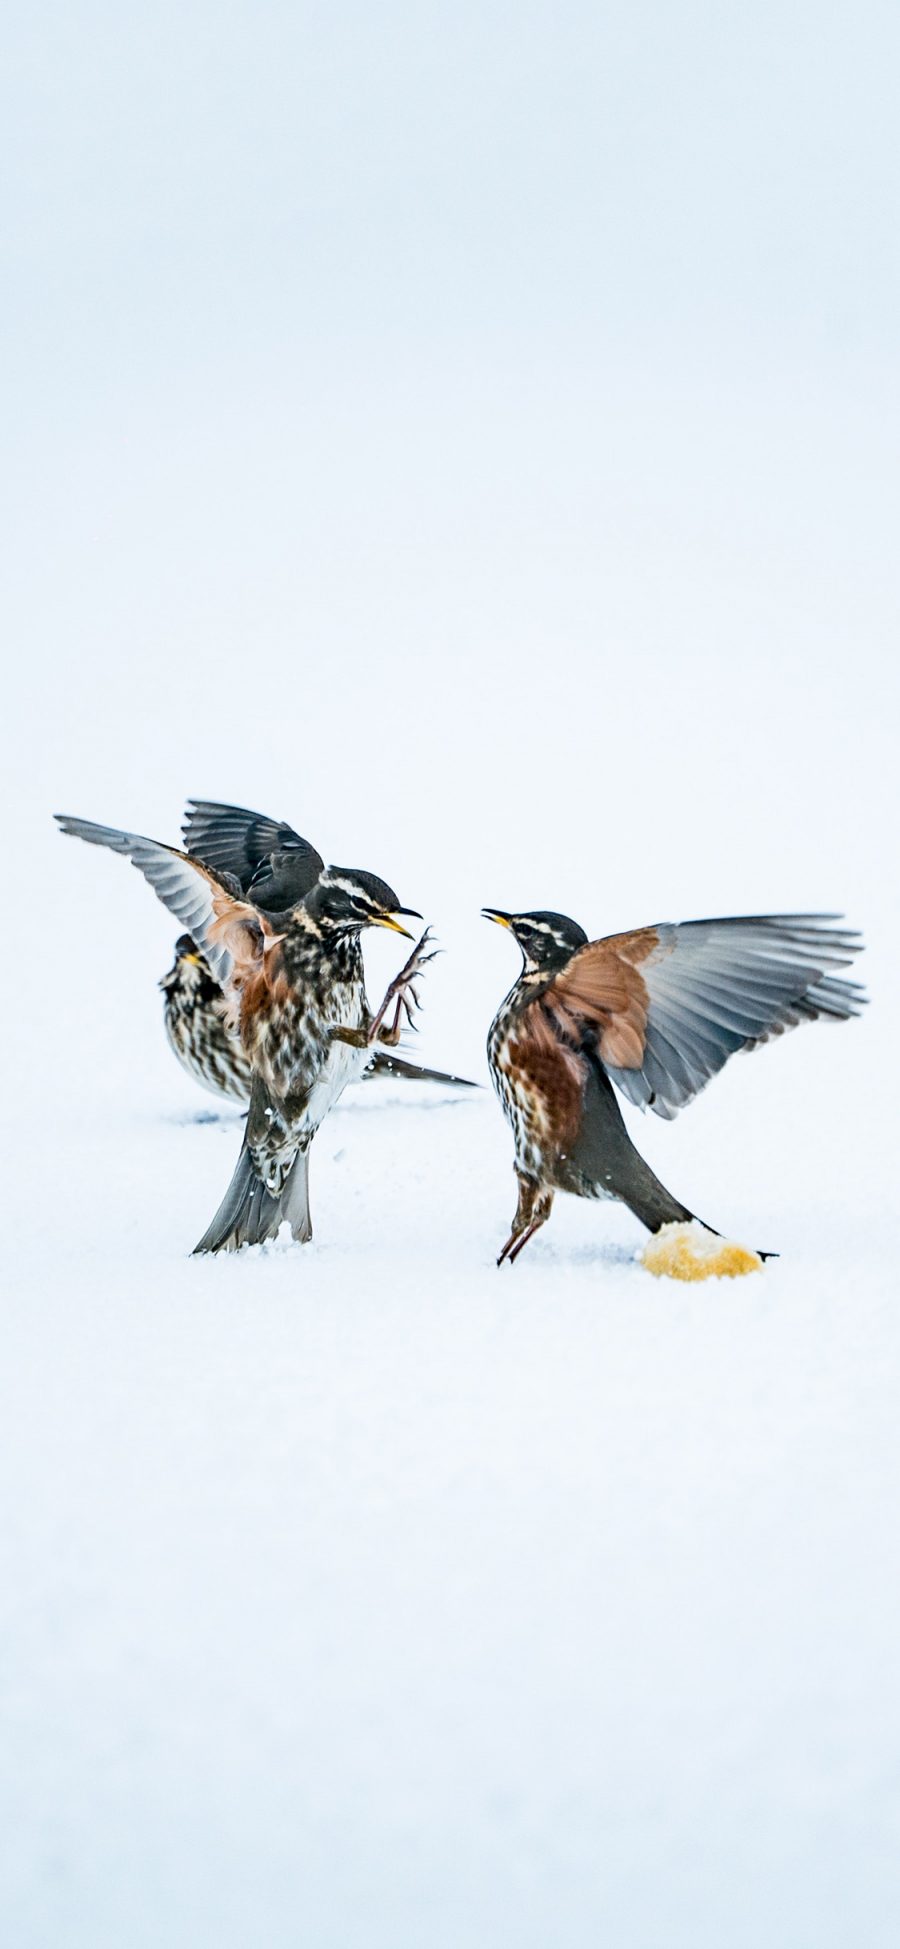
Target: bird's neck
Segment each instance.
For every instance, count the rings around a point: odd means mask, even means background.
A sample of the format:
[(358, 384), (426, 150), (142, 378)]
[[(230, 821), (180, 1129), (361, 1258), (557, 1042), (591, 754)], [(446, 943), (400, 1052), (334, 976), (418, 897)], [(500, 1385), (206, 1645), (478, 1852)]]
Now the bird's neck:
[(510, 1014), (517, 1014), (526, 1008), (544, 992), (552, 977), (552, 971), (532, 965), (526, 965), (507, 996), (504, 1005), (504, 1011)]
[(301, 910), (284, 936), (281, 946), (285, 968), (289, 975), (301, 977), (312, 964), (320, 965), (324, 962), (329, 965), (336, 979), (349, 980), (361, 979), (363, 968), (362, 953), (358, 932), (333, 928), (313, 920)]

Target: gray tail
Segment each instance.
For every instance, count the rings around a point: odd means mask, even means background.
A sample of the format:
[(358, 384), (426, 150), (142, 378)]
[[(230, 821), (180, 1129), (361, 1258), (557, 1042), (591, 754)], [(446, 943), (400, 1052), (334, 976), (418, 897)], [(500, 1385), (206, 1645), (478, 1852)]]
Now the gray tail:
[[(697, 1216), (670, 1194), (643, 1160), (639, 1159), (642, 1169), (641, 1173), (633, 1171), (628, 1190), (621, 1194), (624, 1202), (652, 1233), (671, 1222), (688, 1222)], [(713, 1227), (705, 1220), (699, 1220), (705, 1230), (716, 1236), (723, 1236), (717, 1228)], [(777, 1253), (757, 1249), (759, 1257), (764, 1261), (777, 1257)]]
[(697, 1216), (669, 1192), (636, 1151), (628, 1161), (628, 1169), (623, 1174), (623, 1187), (619, 1194), (634, 1214), (653, 1233), (670, 1222), (688, 1222)]
[(461, 1088), (477, 1088), (478, 1084), (454, 1074), (423, 1067), (401, 1057), (381, 1051), (376, 1051), (365, 1071), (365, 1079), (400, 1077), (416, 1081), (426, 1081)]
[(560, 1186), (592, 1195), (610, 1196), (624, 1202), (652, 1233), (671, 1221), (689, 1221), (696, 1215), (665, 1188), (631, 1141), (611, 1083), (599, 1059), (589, 1053), (580, 1132), (567, 1157)]
[(296, 1241), (307, 1242), (312, 1236), (308, 1189), (308, 1149), (298, 1152), (281, 1192), (275, 1196), (268, 1191), (254, 1169), (246, 1135), (230, 1185), (214, 1218), (194, 1250), (195, 1255), (237, 1250), (244, 1245), (264, 1242), (275, 1237), (284, 1221), (290, 1224), (292, 1236)]
[[(571, 1161), (578, 1171), (595, 1186), (596, 1191), (622, 1200), (651, 1233), (672, 1222), (688, 1222), (698, 1217), (663, 1185), (632, 1143), (608, 1077), (598, 1059), (592, 1060), (585, 1090), (585, 1108), (582, 1132), (572, 1152)], [(700, 1219), (705, 1229), (720, 1237), (718, 1230)], [(760, 1251), (759, 1256), (765, 1260), (778, 1255)]]

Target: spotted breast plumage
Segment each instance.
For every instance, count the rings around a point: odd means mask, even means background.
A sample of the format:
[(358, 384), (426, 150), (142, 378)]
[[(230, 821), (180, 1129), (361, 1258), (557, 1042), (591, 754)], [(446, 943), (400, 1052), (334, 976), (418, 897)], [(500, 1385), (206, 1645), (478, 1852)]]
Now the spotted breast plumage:
[[(234, 884), (237, 891), (278, 924), (283, 912), (311, 891), (324, 867), (320, 853), (285, 822), (227, 802), (191, 799), (182, 827), (185, 850)], [(251, 1068), (237, 1029), (229, 1026), (228, 1006), (205, 958), (191, 935), (182, 935), (176, 944), (174, 964), (162, 979), (165, 1029), (172, 1052), (192, 1078), (213, 1093), (246, 1105), (251, 1095)], [(461, 1088), (475, 1087), (466, 1078), (418, 1064), (394, 1050), (373, 1049), (356, 1080), (402, 1079)]]
[(240, 884), (225, 866), (215, 870), (190, 854), (126, 831), (60, 815), (62, 831), (129, 857), (200, 948), (223, 996), (226, 1026), (238, 1034), (251, 1073), (250, 1105), (239, 1159), (225, 1199), (195, 1250), (214, 1253), (273, 1238), (285, 1221), (298, 1241), (311, 1238), (308, 1190), (308, 1153), (314, 1134), (352, 1076), (360, 1073), (376, 1041), (395, 1047), (404, 1017), (410, 1021), (418, 1001), (417, 980), (432, 957), (427, 928), (373, 1015), (365, 994), (360, 936), (363, 927), (379, 925), (412, 939), (397, 916), (411, 914), (384, 881), (361, 869), (322, 868), (308, 892), (281, 909), (267, 909), (242, 898)]
[[(247, 1106), (251, 1091), (251, 1067), (237, 1030), (229, 1026), (227, 1005), (203, 955), (189, 935), (183, 935), (177, 940), (173, 965), (159, 984), (163, 992), (165, 1031), (173, 1054), (190, 1077), (214, 1095)], [(396, 1079), (462, 1089), (476, 1088), (473, 1082), (454, 1073), (420, 1065), (392, 1050), (374, 1049), (356, 1081), (369, 1082)]]
[(208, 964), (190, 935), (183, 935), (177, 940), (173, 965), (160, 982), (164, 1000), (164, 1024), (169, 1044), (179, 1063), (195, 1081), (215, 1095), (246, 1104), (250, 1096), (251, 1070), (238, 1033), (227, 1028), (227, 1006), (221, 989), (213, 977)]

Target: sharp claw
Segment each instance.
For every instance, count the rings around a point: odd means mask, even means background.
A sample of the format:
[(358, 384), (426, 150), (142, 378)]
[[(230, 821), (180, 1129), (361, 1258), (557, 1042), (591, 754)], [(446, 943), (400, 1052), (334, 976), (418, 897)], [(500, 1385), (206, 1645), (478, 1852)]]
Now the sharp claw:
[(405, 966), (389, 985), (381, 1008), (374, 1020), (369, 1039), (371, 1045), (377, 1038), (378, 1031), (393, 1005), (394, 1011), (393, 1032), (398, 1032), (404, 1012), (409, 1026), (413, 1030), (416, 1026), (412, 1012), (421, 1008), (421, 1000), (416, 983), (424, 968), (441, 950), (434, 948), (424, 952), (432, 937), (430, 925), (410, 955)]

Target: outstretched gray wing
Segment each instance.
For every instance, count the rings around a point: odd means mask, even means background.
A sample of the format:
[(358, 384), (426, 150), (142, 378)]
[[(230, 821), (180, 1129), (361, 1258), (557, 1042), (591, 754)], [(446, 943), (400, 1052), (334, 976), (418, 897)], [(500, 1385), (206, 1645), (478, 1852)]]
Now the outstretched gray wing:
[(191, 856), (143, 836), (66, 815), (55, 815), (62, 832), (126, 856), (144, 876), (159, 898), (201, 948), (217, 981), (227, 991), (237, 970), (243, 972), (248, 962), (257, 964), (262, 954), (266, 921), (250, 905), (238, 899), (212, 869)]
[(669, 1119), (690, 1101), (737, 1050), (753, 1047), (809, 1019), (844, 1020), (858, 1014), (866, 998), (860, 985), (830, 971), (848, 966), (863, 946), (858, 933), (833, 925), (839, 915), (781, 915), (703, 920), (675, 925), (667, 923), (594, 942), (577, 951), (543, 996), (544, 1003), (567, 1034), (590, 1034), (609, 1076), (630, 1101)]

